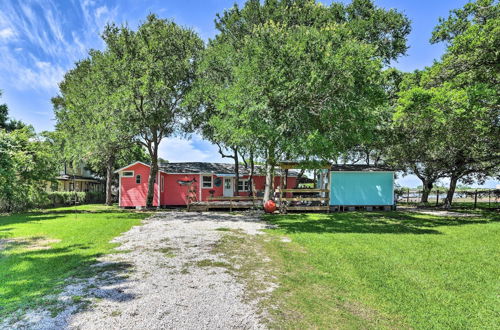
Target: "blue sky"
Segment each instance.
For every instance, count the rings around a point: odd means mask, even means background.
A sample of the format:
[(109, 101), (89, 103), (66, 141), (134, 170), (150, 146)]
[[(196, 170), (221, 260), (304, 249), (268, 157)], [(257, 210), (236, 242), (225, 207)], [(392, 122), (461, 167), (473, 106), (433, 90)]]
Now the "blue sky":
[[(168, 1), (154, 0), (39, 0), (0, 0), (0, 89), (4, 92), (0, 102), (8, 104), (11, 117), (21, 120), (34, 126), (37, 131), (52, 130), (54, 123), (50, 99), (58, 93), (58, 84), (66, 71), (72, 67), (75, 62), (85, 57), (90, 48), (103, 49), (103, 44), (99, 35), (107, 22), (126, 23), (134, 29), (151, 11), (162, 17), (174, 19), (179, 24), (193, 28), (205, 40), (215, 35), (214, 20), (215, 14), (232, 6), (235, 1), (217, 0), (172, 0)], [(405, 71), (424, 68), (440, 57), (444, 50), (444, 45), (431, 45), (428, 41), (439, 17), (446, 17), (451, 9), (463, 6), (467, 0), (419, 0), (375, 0), (377, 5), (387, 8), (396, 8), (405, 13), (412, 21), (412, 31), (408, 41), (411, 49), (394, 66)], [(177, 138), (168, 139), (161, 145), (161, 156), (172, 161), (222, 161), (213, 145), (195, 136), (188, 140)], [(413, 186), (420, 184), (412, 175), (398, 180), (401, 184)], [(489, 181), (486, 185), (494, 187), (499, 182)]]

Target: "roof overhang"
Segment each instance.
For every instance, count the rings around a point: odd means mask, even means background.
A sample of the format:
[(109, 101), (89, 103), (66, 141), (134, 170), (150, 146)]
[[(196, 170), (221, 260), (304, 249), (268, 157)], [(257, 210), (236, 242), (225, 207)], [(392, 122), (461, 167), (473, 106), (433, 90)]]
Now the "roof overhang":
[[(140, 161), (136, 161), (136, 162), (130, 164), (126, 166), (114, 171), (115, 174), (126, 170), (130, 167), (135, 165), (140, 164), (148, 167), (152, 167), (151, 166), (147, 164)], [(158, 171), (164, 173), (168, 173), (160, 169), (158, 169)]]

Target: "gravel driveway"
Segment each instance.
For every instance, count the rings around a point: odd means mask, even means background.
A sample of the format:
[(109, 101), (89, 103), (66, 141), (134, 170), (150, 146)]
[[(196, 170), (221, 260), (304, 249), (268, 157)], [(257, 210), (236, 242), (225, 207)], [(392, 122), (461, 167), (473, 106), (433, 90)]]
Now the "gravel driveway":
[[(122, 245), (118, 248), (124, 252), (103, 257), (97, 267), (115, 267), (121, 264), (126, 271), (113, 269), (101, 272), (100, 277), (72, 283), (56, 299), (68, 302), (63, 310), (53, 317), (46, 311), (40, 310), (29, 313), (14, 325), (21, 328), (52, 329), (59, 328), (88, 329), (233, 329), (265, 328), (259, 321), (254, 303), (244, 301), (244, 287), (222, 267), (217, 267), (217, 262), (225, 261), (210, 251), (224, 233), (220, 228), (239, 229), (249, 234), (256, 234), (266, 226), (256, 215), (233, 215), (221, 213), (208, 213), (162, 212), (154, 215), (114, 240)], [(90, 302), (86, 308), (82, 308), (82, 301)]]

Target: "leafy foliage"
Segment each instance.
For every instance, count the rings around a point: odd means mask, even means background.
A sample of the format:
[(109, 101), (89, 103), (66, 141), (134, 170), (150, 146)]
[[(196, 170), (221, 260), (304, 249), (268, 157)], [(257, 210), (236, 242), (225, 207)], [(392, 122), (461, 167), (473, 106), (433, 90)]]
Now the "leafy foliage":
[(385, 101), (382, 72), (383, 64), (395, 58), (406, 50), (405, 38), (409, 31), (409, 24), (407, 18), (393, 10), (388, 11), (375, 7), (371, 1), (355, 1), (347, 6), (335, 3), (327, 7), (312, 0), (285, 1), (258, 1), (250, 0), (240, 9), (237, 5), (217, 17), (216, 26), (220, 33), (210, 42), (202, 60), (196, 89), (198, 98), (202, 100), (201, 112), (207, 114), (211, 138), (231, 146), (251, 146), (256, 156), (264, 159), (267, 165), (266, 198), (269, 194), (273, 167), (280, 158), (316, 157), (331, 159), (366, 140), (369, 131), (376, 125), (380, 114), (379, 107), (383, 106)]
[(423, 165), (426, 171), (437, 177), (446, 176), (450, 177), (450, 186), (446, 200), (447, 207), (451, 204), (454, 191), (458, 181), (471, 182), (472, 179), (483, 180), (488, 176), (498, 175), (500, 168), (500, 114), (498, 89), (499, 61), (497, 48), (493, 46), (500, 44), (500, 36), (498, 28), (500, 24), (500, 12), (498, 2), (486, 0), (467, 4), (463, 9), (454, 10), (447, 20), (442, 20), (435, 30), (433, 36), (432, 42), (444, 41), (448, 42), (448, 48), (441, 61), (421, 72), (417, 72), (407, 77), (400, 92), (395, 120), (400, 136), (406, 136), (400, 141), (398, 158), (407, 160), (414, 168)]
[(33, 128), (27, 126), (8, 133), (0, 128), (0, 211), (5, 211), (9, 212), (28, 208), (38, 204), (43, 197), (45, 187), (48, 181), (52, 180), (55, 175), (57, 167), (57, 163), (54, 158), (54, 153), (50, 143), (41, 139), (34, 133)]
[(120, 75), (119, 83), (116, 87), (112, 98), (125, 103), (125, 110), (122, 123), (132, 130), (137, 141), (147, 149), (151, 160), (151, 171), (148, 184), (147, 206), (152, 206), (154, 181), (158, 170), (158, 147), (164, 137), (180, 132), (186, 110), (182, 102), (183, 98), (189, 90), (194, 77), (195, 67), (199, 51), (203, 48), (203, 42), (193, 31), (182, 27), (169, 20), (160, 19), (154, 15), (149, 15), (146, 21), (141, 25), (137, 31), (132, 31), (124, 26), (120, 28), (114, 25), (107, 26), (103, 36), (107, 46), (107, 50), (112, 56), (114, 74)]
[[(4, 129), (7, 131), (12, 131), (18, 129), (19, 129), (25, 126), (21, 121), (13, 120), (15, 119), (10, 119), (8, 115), (8, 108), (7, 104), (0, 104), (0, 129)], [(0, 92), (0, 98), (2, 94), (2, 93), (1, 89)]]

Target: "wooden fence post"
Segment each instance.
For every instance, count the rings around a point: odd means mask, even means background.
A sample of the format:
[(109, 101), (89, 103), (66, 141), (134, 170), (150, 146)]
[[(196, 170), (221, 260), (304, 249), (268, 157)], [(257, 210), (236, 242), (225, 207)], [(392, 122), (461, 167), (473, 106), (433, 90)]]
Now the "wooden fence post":
[(410, 190), (408, 187), (407, 194), (407, 204), (409, 204), (409, 198)]
[(490, 209), (491, 205), (491, 190), (489, 190), (488, 193), (488, 206)]
[(477, 206), (477, 194), (478, 192), (476, 188), (475, 192), (474, 201), (474, 210)]
[(438, 206), (439, 200), (439, 189), (437, 189), (436, 202), (436, 208)]

